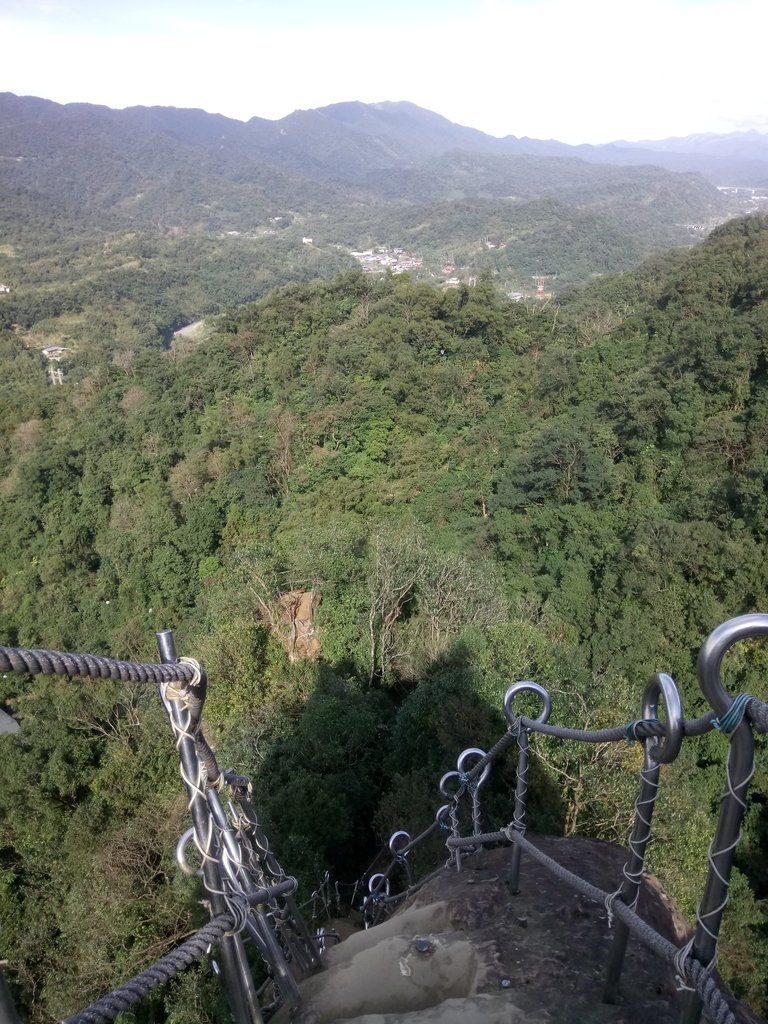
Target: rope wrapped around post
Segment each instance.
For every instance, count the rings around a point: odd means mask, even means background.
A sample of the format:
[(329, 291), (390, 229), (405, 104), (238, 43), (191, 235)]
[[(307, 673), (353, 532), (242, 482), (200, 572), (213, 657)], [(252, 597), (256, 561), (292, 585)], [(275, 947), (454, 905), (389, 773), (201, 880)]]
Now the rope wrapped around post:
[[(768, 614), (752, 614), (737, 617), (727, 621), (711, 633), (700, 650), (698, 661), (698, 672), (701, 689), (717, 716), (712, 723), (729, 737), (729, 749), (726, 767), (726, 787), (721, 797), (720, 810), (716, 832), (708, 851), (709, 872), (701, 902), (697, 910), (697, 927), (691, 945), (693, 958), (709, 972), (716, 962), (718, 937), (723, 912), (728, 902), (730, 881), (735, 851), (740, 839), (742, 821), (747, 808), (746, 797), (748, 788), (755, 771), (755, 744), (750, 722), (744, 715), (756, 699), (734, 700), (724, 688), (721, 673), (722, 661), (728, 650), (738, 641), (753, 637), (768, 636)], [(697, 991), (687, 994), (680, 1018), (681, 1024), (697, 1024), (701, 1010), (701, 994)], [(724, 730), (722, 724), (735, 709), (736, 713)]]
[[(660, 737), (649, 737), (644, 740), (644, 762), (640, 773), (641, 785), (635, 803), (635, 821), (629, 841), (630, 858), (623, 868), (624, 879), (619, 890), (605, 901), (610, 920), (613, 915), (614, 900), (618, 899), (632, 910), (636, 908), (644, 866), (646, 849), (651, 836), (652, 818), (659, 787), (660, 767), (662, 763), (671, 763), (678, 755), (683, 739), (683, 714), (682, 703), (676, 685), (670, 676), (659, 672), (650, 679), (643, 696), (643, 715), (645, 719), (656, 719), (659, 697), (663, 695), (667, 718), (667, 735), (663, 743)], [(608, 1003), (615, 1003), (630, 931), (625, 922), (619, 919), (616, 923), (607, 972), (603, 1000)]]
[[(158, 650), (165, 665), (183, 664), (194, 671), (193, 683), (180, 687), (163, 682), (160, 687), (162, 700), (166, 708), (178, 751), (180, 772), (188, 797), (188, 807), (192, 817), (194, 841), (202, 858), (202, 882), (210, 897), (212, 910), (215, 916), (228, 910), (237, 916), (239, 900), (226, 887), (223, 880), (219, 845), (206, 793), (209, 783), (205, 778), (196, 742), (206, 687), (205, 677), (201, 667), (195, 662), (179, 663), (172, 631), (164, 630), (157, 633)], [(240, 933), (245, 924), (244, 919), (237, 933), (223, 936), (220, 943), (223, 987), (236, 1024), (262, 1024), (255, 987)]]
[[(529, 729), (514, 712), (514, 701), (521, 693), (535, 693), (542, 701), (542, 709), (535, 722), (539, 724), (546, 724), (551, 713), (551, 697), (545, 688), (532, 681), (521, 681), (508, 688), (504, 698), (504, 711), (511, 729), (516, 733), (519, 747), (519, 752), (516, 773), (516, 782), (513, 827), (523, 836), (526, 829), (526, 819), (529, 763)], [(521, 853), (519, 846), (514, 846), (510, 874), (510, 887), (514, 893), (518, 888), (519, 882)]]

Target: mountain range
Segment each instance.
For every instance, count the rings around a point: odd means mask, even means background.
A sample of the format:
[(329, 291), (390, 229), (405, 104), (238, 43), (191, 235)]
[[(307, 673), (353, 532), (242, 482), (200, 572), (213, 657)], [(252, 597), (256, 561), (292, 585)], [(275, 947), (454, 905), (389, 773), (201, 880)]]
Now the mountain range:
[(407, 102), (388, 102), (373, 104), (353, 102), (336, 104), (315, 110), (295, 112), (276, 124), (286, 131), (300, 126), (303, 131), (313, 122), (329, 124), (376, 139), (383, 148), (404, 158), (413, 153), (416, 159), (439, 155), (455, 148), (476, 153), (554, 157), (573, 157), (599, 164), (620, 165), (650, 164), (670, 170), (699, 172), (717, 185), (760, 186), (768, 184), (768, 135), (754, 131), (730, 133), (726, 135), (704, 134), (653, 141), (628, 142), (618, 141), (602, 145), (569, 145), (558, 141), (509, 136), (497, 138), (474, 129), (457, 125), (442, 116)]
[[(708, 154), (661, 148), (648, 158), (649, 149), (618, 145), (573, 147), (557, 142), (513, 138), (498, 139), (408, 103), (345, 103), (294, 113), (276, 122), (257, 118), (242, 122), (199, 110), (139, 106), (119, 111), (87, 104), (60, 105), (49, 101), (0, 93), (0, 184), (70, 211), (80, 221), (101, 227), (175, 225), (187, 228), (245, 230), (282, 214), (281, 206), (308, 216), (339, 207), (345, 215), (387, 203), (430, 204), (469, 199), (515, 201), (550, 199), (581, 209), (592, 208), (626, 217), (630, 210), (662, 229), (656, 243), (669, 245), (687, 242), (686, 231), (669, 231), (670, 225), (712, 224), (725, 218), (729, 209), (698, 163), (725, 161), (724, 145), (708, 141)], [(761, 138), (738, 144), (742, 168), (750, 153), (766, 155), (763, 180), (757, 172), (751, 182), (768, 181), (768, 149)], [(667, 161), (685, 166), (685, 173), (670, 173), (659, 165)], [(748, 158), (757, 167), (764, 167), (756, 155)]]
[(404, 169), (455, 150), (484, 155), (575, 158), (591, 163), (621, 166), (647, 164), (679, 172), (698, 172), (717, 185), (768, 186), (768, 136), (754, 131), (721, 135), (707, 134), (653, 141), (632, 142), (618, 141), (603, 145), (570, 145), (556, 141), (514, 137), (496, 138), (475, 129), (458, 125), (438, 114), (408, 102), (340, 103), (311, 110), (298, 110), (276, 122), (255, 117), (244, 122), (200, 110), (165, 107), (132, 107), (121, 111), (83, 103), (62, 105), (46, 100), (0, 93), (0, 143), (6, 160), (54, 142), (69, 149), (87, 132), (102, 146), (117, 132), (128, 147), (143, 143), (144, 155), (160, 160), (174, 153), (178, 160), (182, 150), (206, 153), (212, 166), (233, 171), (244, 161), (263, 161), (282, 170), (321, 179), (365, 185), (376, 170)]
[[(276, 284), (334, 271), (353, 262), (350, 251), (395, 247), (416, 254), (421, 275), (433, 279), (490, 272), (505, 290), (529, 290), (531, 275), (548, 275), (561, 287), (607, 272), (627, 270), (651, 253), (696, 242), (717, 224), (744, 210), (744, 196), (726, 196), (715, 185), (747, 183), (758, 190), (768, 181), (768, 141), (758, 134), (585, 147), (525, 138), (495, 138), (407, 102), (345, 103), (295, 112), (277, 122), (256, 118), (244, 122), (194, 109), (135, 107), (119, 110), (84, 103), (66, 104), (3, 92), (0, 103), (0, 278), (13, 292), (3, 303), (7, 321), (26, 325), (92, 304), (107, 291), (117, 302), (134, 301), (137, 288), (163, 299), (156, 325), (161, 332), (234, 302), (252, 299)], [(136, 242), (136, 232), (164, 243)], [(147, 273), (154, 258), (158, 280)]]

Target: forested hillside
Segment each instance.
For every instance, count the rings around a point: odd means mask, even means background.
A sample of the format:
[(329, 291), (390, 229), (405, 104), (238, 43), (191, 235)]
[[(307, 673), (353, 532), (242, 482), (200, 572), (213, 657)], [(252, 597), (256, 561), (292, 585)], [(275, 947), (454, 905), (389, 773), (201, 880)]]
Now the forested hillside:
[[(257, 805), (285, 865), (309, 894), (327, 868), (343, 881), (354, 880), (388, 829), (424, 827), (435, 804), (434, 779), (464, 746), (493, 741), (502, 729), (501, 697), (512, 679), (537, 679), (552, 690), (557, 723), (597, 727), (638, 718), (643, 685), (652, 671), (669, 671), (680, 685), (688, 718), (704, 711), (694, 674), (696, 651), (713, 626), (740, 612), (768, 609), (768, 572), (763, 555), (768, 527), (768, 218), (725, 224), (693, 251), (670, 253), (621, 276), (606, 277), (561, 303), (509, 303), (486, 274), (473, 286), (442, 290), (398, 276), (346, 272), (331, 281), (289, 285), (221, 317), (202, 342), (168, 349), (134, 342), (129, 355), (94, 338), (70, 357), (63, 386), (50, 387), (44, 358), (9, 329), (0, 335), (2, 507), (0, 522), (0, 636), (4, 644), (81, 650), (152, 659), (155, 628), (174, 627), (180, 652), (203, 659), (211, 679), (208, 718), (221, 760), (253, 775)], [(156, 696), (135, 689), (2, 678), (0, 697), (21, 723), (21, 733), (0, 738), (0, 923), (10, 979), (32, 1022), (64, 1016), (172, 945), (200, 912), (191, 882), (179, 879), (171, 858), (185, 816), (172, 741)], [(544, 766), (531, 781), (533, 828), (625, 840), (638, 748), (579, 750), (542, 744)], [(649, 864), (690, 915), (699, 894), (720, 791), (726, 742), (714, 732), (670, 765)], [(725, 930), (721, 967), (739, 995), (765, 1014), (768, 971), (765, 852), (768, 776), (757, 774)], [(319, 657), (292, 660), (281, 637), (281, 596), (302, 589), (315, 593)], [(207, 982), (194, 973), (134, 1018), (207, 1021)], [(767, 655), (758, 646), (728, 656), (732, 687), (763, 695)], [(509, 819), (503, 777), (488, 807), (497, 825)]]
[(351, 250), (409, 248), (423, 278), (437, 283), (456, 276), (467, 281), (487, 269), (504, 291), (533, 292), (532, 275), (547, 275), (549, 292), (589, 280), (597, 274), (628, 269), (648, 255), (674, 245), (690, 245), (735, 211), (732, 202), (696, 173), (672, 173), (654, 166), (605, 167), (561, 153), (527, 153), (408, 104), (395, 104), (385, 110), (360, 104), (297, 112), (276, 123), (256, 118), (246, 123), (197, 110), (140, 107), (119, 111), (87, 104), (64, 104), (0, 93), (0, 283), (11, 289), (0, 304), (0, 326), (19, 324), (49, 344), (98, 338), (122, 348), (165, 340), (179, 326), (261, 296), (277, 285), (326, 276), (355, 265)]

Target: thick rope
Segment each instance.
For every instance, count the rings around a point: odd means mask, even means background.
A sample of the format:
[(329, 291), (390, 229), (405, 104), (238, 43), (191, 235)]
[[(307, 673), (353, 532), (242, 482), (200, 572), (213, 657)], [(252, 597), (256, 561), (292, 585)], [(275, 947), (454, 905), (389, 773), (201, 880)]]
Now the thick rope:
[[(466, 780), (468, 783), (476, 780), (482, 773), (487, 766), (493, 764), (508, 747), (517, 740), (518, 730), (510, 727), (486, 754), (476, 762), (466, 774)], [(463, 792), (463, 789), (458, 792)]]
[[(163, 664), (130, 662), (88, 654), (37, 649), (14, 648), (0, 646), (0, 671), (151, 683), (158, 684), (176, 681), (191, 683), (195, 675), (195, 667), (182, 662)], [(596, 743), (619, 741), (627, 738), (627, 725), (596, 731), (569, 729), (540, 722), (521, 715), (519, 724), (530, 731), (561, 738)], [(768, 704), (746, 694), (743, 698), (746, 716), (759, 732), (768, 732)], [(654, 719), (630, 723), (633, 738), (640, 740), (654, 736), (659, 737), (666, 735), (666, 725)], [(472, 782), (509, 744), (515, 732), (509, 731), (467, 774)], [(702, 735), (713, 728), (712, 713), (684, 722), (684, 734), (688, 736)]]
[(768, 733), (768, 704), (754, 697), (747, 702), (746, 711), (746, 716), (756, 730), (762, 733)]
[(433, 821), (425, 830), (413, 839), (405, 846), (401, 849), (400, 853), (404, 856), (433, 834), (439, 829), (439, 825), (437, 821)]
[(401, 892), (393, 895), (384, 897), (379, 901), (385, 906), (399, 902), (407, 897), (416, 893), (429, 882), (443, 873), (445, 865), (440, 866)]
[(31, 674), (58, 675), (62, 676), (160, 684), (177, 681), (190, 682), (194, 676), (193, 666), (178, 663), (168, 664), (143, 664), (78, 653), (0, 647), (0, 671)]
[(154, 989), (164, 984), (202, 958), (209, 950), (212, 944), (216, 943), (237, 924), (235, 915), (228, 911), (218, 915), (189, 939), (145, 970), (65, 1021), (64, 1024), (106, 1024), (147, 996)]
[[(66, 1020), (63, 1024), (106, 1024), (144, 998), (154, 989), (161, 986), (202, 958), (210, 949), (212, 945), (243, 927), (246, 910), (242, 903), (233, 901), (232, 908), (216, 916), (189, 939), (142, 972)], [(277, 896), (289, 894), (295, 887), (294, 879), (290, 879), (275, 886), (252, 894), (249, 901), (253, 905), (267, 902)]]

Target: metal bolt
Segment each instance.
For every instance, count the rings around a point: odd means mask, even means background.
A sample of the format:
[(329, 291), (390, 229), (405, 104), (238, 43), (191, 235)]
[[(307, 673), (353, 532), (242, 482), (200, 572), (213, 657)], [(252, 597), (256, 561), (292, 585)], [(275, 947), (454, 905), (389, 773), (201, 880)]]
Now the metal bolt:
[(501, 987), (505, 989), (510, 988), (512, 984), (511, 980), (507, 978), (503, 978), (500, 983)]
[(428, 953), (432, 951), (432, 944), (428, 938), (424, 937), (416, 937), (413, 944), (417, 952), (424, 954)]

